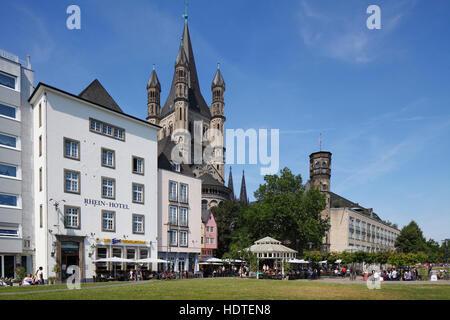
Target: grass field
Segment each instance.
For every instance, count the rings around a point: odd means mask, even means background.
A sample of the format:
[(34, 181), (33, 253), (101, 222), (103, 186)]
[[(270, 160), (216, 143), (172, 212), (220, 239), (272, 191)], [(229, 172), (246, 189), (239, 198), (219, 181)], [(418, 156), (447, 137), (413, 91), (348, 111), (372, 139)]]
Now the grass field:
[[(0, 288), (0, 299), (5, 300), (17, 299), (22, 300), (36, 299), (79, 300), (97, 300), (118, 299), (123, 300), (154, 299), (182, 300), (186, 299), (197, 300), (252, 299), (256, 300), (273, 299), (281, 299), (285, 300), (294, 299), (342, 299), (365, 300), (394, 300), (441, 299), (450, 300), (450, 285), (418, 284), (395, 284), (383, 285), (380, 290), (369, 290), (364, 283), (351, 284), (301, 281), (287, 281), (244, 279), (228, 279), (203, 279), (156, 281), (130, 285), (108, 283), (83, 285), (81, 290), (64, 290), (65, 285), (55, 286), (8, 288)], [(31, 291), (35, 293), (20, 294), (20, 292)], [(51, 292), (42, 292), (42, 290), (53, 290), (59, 290)], [(12, 293), (7, 295), (3, 294), (8, 292)]]

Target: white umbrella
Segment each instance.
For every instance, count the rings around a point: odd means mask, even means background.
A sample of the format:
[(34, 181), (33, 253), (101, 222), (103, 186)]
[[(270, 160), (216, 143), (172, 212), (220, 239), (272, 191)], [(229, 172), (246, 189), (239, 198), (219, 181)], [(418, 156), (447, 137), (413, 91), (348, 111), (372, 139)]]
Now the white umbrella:
[(325, 264), (328, 262), (325, 260), (321, 261), (319, 261), (319, 264)]
[(108, 258), (103, 258), (96, 260), (92, 261), (95, 263), (105, 262), (116, 263), (136, 263), (136, 261), (132, 259), (128, 259), (117, 257), (112, 257)]
[(204, 264), (205, 263), (223, 263), (223, 260), (217, 258), (211, 257), (210, 258), (202, 259), (199, 261)]
[(292, 263), (296, 264), (294, 263), (303, 264), (308, 264), (309, 262), (302, 259), (300, 260), (296, 259), (292, 259), (288, 261), (288, 263)]
[(135, 261), (138, 263), (169, 263), (169, 261), (167, 260), (165, 260), (157, 258), (144, 258), (146, 259), (140, 259)]
[(343, 261), (340, 259), (339, 259), (334, 262), (338, 264), (339, 264)]
[(116, 271), (115, 264), (118, 263), (136, 263), (136, 261), (132, 259), (128, 259), (117, 257), (111, 257), (109, 258), (103, 258), (96, 260), (93, 261), (93, 263), (99, 263), (103, 262), (107, 263), (108, 262), (113, 263), (114, 267), (114, 274), (116, 277)]
[(225, 261), (223, 262), (232, 263), (244, 263), (245, 261), (238, 259), (226, 259), (222, 261)]

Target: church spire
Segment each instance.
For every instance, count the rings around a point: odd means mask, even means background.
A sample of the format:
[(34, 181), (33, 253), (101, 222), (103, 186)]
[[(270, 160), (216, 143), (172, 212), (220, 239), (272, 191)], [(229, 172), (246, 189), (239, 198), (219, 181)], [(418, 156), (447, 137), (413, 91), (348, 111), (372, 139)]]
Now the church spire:
[(245, 178), (244, 170), (243, 170), (241, 186), (239, 201), (241, 202), (248, 203), (247, 193), (246, 189)]
[(230, 166), (230, 169), (228, 183), (228, 187), (231, 191), (230, 196), (230, 200), (235, 200), (234, 190), (232, 174), (232, 170)]

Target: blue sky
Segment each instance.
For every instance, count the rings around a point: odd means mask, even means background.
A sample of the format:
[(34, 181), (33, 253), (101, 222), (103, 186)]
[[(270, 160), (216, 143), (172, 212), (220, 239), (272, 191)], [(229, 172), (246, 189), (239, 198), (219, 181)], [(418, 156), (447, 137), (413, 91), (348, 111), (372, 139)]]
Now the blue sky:
[[(450, 236), (450, 147), (450, 77), (450, 40), (450, 2), (445, 0), (421, 1), (333, 1), (222, 1), (192, 0), (189, 4), (189, 25), (202, 91), (207, 102), (211, 101), (210, 85), (218, 62), (227, 85), (226, 98), (226, 128), (280, 128), (280, 168), (287, 166), (306, 181), (308, 177), (309, 154), (318, 150), (318, 133), (322, 133), (322, 148), (333, 152), (331, 190), (374, 210), (383, 218), (403, 226), (413, 219), (419, 223), (427, 238), (431, 237), (439, 241)], [(0, 14), (3, 27), (0, 36), (0, 47), (23, 58), (30, 54), (36, 82), (40, 81), (77, 94), (95, 78), (101, 82), (126, 113), (146, 118), (146, 84), (154, 62), (162, 85), (162, 101), (167, 97), (183, 25), (184, 1), (76, 1), (17, 1), (3, 2)], [(245, 172), (249, 198), (263, 180), (257, 165), (234, 165), (234, 189), (239, 192), (242, 168)], [(381, 7), (381, 30), (367, 30), (366, 25), (366, 7), (375, 3)], [(66, 9), (72, 3), (81, 7), (81, 30), (67, 30), (66, 25)]]

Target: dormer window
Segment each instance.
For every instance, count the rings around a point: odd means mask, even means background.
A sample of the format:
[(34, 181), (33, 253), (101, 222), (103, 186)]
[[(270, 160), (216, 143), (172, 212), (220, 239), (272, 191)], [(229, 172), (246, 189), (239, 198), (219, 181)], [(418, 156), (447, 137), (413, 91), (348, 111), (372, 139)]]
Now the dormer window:
[(180, 172), (181, 166), (180, 168), (180, 164), (175, 163), (174, 166), (174, 171), (179, 172)]

